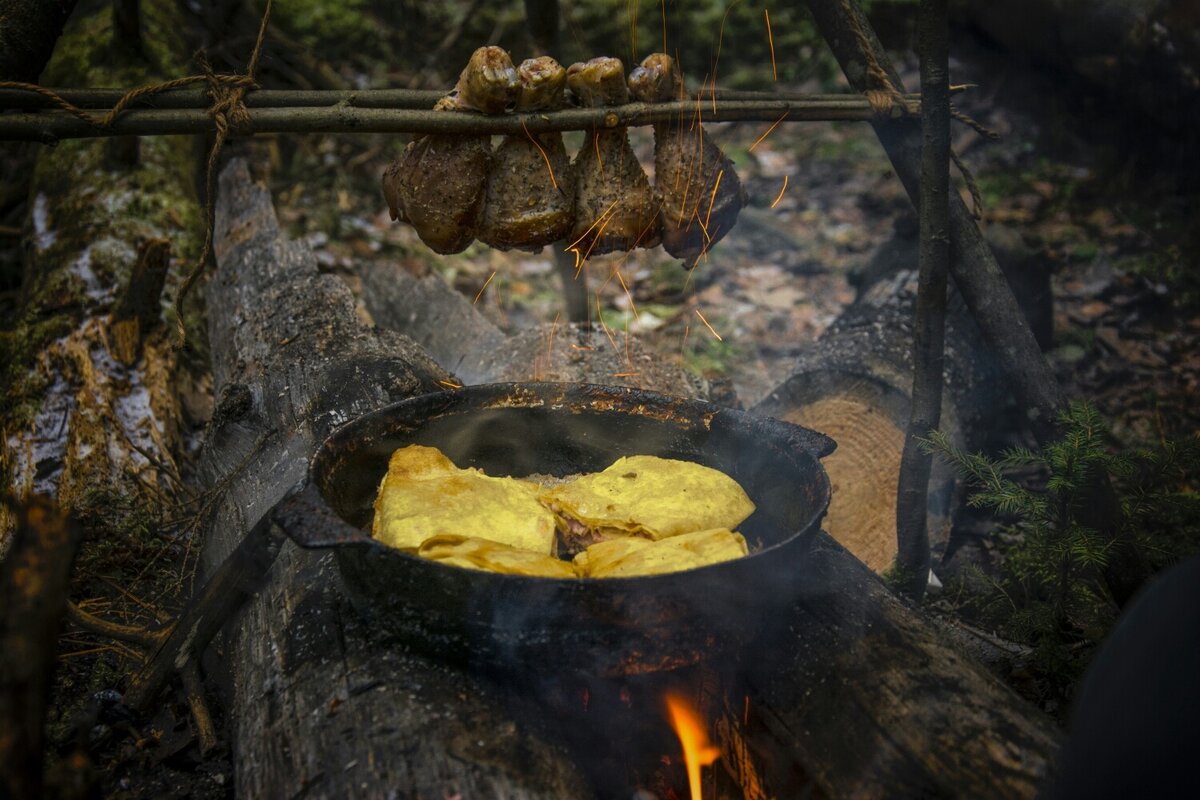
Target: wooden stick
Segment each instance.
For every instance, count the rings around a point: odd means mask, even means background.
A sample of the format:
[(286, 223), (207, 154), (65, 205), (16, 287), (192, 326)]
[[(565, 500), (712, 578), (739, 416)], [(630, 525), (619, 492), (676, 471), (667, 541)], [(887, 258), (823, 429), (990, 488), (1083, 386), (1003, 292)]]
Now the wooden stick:
[(947, 0), (921, 0), (918, 22), (918, 44), (923, 95), (920, 206), (920, 239), (918, 292), (914, 322), (912, 402), (899, 473), (896, 508), (898, 548), (896, 567), (902, 591), (917, 599), (924, 594), (930, 567), (929, 534), (926, 525), (931, 456), (922, 449), (920, 439), (939, 427), (941, 414), (947, 282), (950, 238), (948, 212), (950, 133)]
[[(237, 127), (236, 133), (421, 133), (498, 135), (650, 125), (690, 117), (696, 112), (694, 101), (648, 104), (637, 103), (608, 108), (568, 109), (554, 112), (492, 116), (470, 113), (450, 114), (425, 110), (362, 108), (351, 106), (257, 108), (250, 113), (249, 120)], [(99, 127), (66, 112), (55, 110), (0, 115), (0, 140), (29, 140), (50, 143), (64, 139), (127, 135), (176, 135), (212, 132), (215, 123), (205, 109), (140, 109), (125, 113), (108, 127)], [(741, 121), (774, 122), (786, 113), (788, 121), (862, 121), (875, 119), (876, 113), (864, 97), (846, 95), (836, 99), (770, 100), (733, 100), (717, 103), (715, 112), (704, 114), (704, 122)], [(919, 100), (905, 100), (905, 113), (919, 114)]]
[[(347, 90), (284, 90), (261, 89), (247, 92), (245, 103), (248, 108), (321, 107), (346, 105), (357, 108), (429, 110), (447, 92), (440, 90), (383, 89)], [(129, 108), (152, 108), (167, 109), (190, 108), (207, 109), (211, 104), (211, 98), (206, 87), (186, 87), (136, 98)], [(845, 92), (820, 94), (716, 89), (716, 101), (815, 101), (859, 99), (859, 95)], [(130, 90), (114, 88), (51, 88), (51, 91), (73, 105), (87, 109), (110, 109)], [(54, 108), (55, 104), (47, 96), (22, 89), (0, 88), (0, 110), (33, 110)], [(919, 95), (911, 94), (905, 98), (912, 102), (919, 102)], [(967, 89), (967, 84), (953, 88), (960, 91)], [(704, 97), (711, 98), (706, 91)]]

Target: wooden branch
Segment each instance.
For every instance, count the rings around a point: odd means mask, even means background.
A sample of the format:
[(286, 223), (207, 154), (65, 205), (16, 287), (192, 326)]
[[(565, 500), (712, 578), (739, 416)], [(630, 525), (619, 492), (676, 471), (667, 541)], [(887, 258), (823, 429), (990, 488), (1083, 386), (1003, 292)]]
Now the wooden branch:
[(139, 244), (138, 256), (123, 295), (117, 303), (111, 316), (109, 330), (110, 346), (114, 355), (127, 367), (135, 364), (140, 354), (143, 336), (157, 326), (161, 318), (161, 296), (169, 266), (171, 245), (169, 240), (153, 238)]
[[(635, 103), (617, 107), (568, 109), (552, 112), (488, 116), (474, 113), (449, 114), (425, 110), (359, 108), (351, 106), (264, 108), (251, 110), (248, 121), (236, 127), (237, 134), (270, 133), (418, 133), (503, 135), (648, 125), (696, 115), (696, 101), (651, 104)], [(0, 114), (0, 140), (27, 140), (48, 143), (64, 139), (129, 135), (174, 135), (208, 133), (215, 127), (206, 109), (139, 109), (125, 113), (106, 129), (61, 110)], [(801, 100), (732, 100), (699, 106), (704, 122), (741, 121), (775, 122), (783, 117), (791, 121), (859, 121), (875, 119), (875, 113), (865, 98), (849, 95), (837, 99)], [(919, 113), (919, 102), (907, 100), (905, 113)]]
[(926, 526), (928, 489), (932, 456), (923, 450), (919, 441), (939, 426), (941, 414), (946, 302), (950, 237), (948, 215), (950, 129), (947, 0), (921, 0), (918, 31), (923, 95), (922, 124), (923, 143), (921, 173), (919, 283), (914, 326), (912, 404), (899, 471), (896, 517), (898, 548), (896, 567), (902, 589), (911, 596), (919, 599), (925, 591), (930, 564), (929, 533)]
[[(296, 90), (258, 89), (247, 92), (244, 101), (247, 108), (328, 107), (341, 105), (364, 109), (405, 109), (428, 110), (447, 92), (439, 90), (391, 89), (334, 90)], [(206, 109), (212, 104), (207, 88), (186, 87), (136, 98), (129, 108), (186, 109)], [(717, 104), (726, 101), (833, 101), (856, 99), (858, 95), (844, 92), (828, 93), (774, 92), (716, 89)], [(51, 92), (79, 108), (108, 110), (130, 90), (111, 88), (48, 88)], [(21, 89), (0, 88), (0, 110), (31, 110), (56, 108), (55, 102), (42, 94)], [(708, 105), (703, 111), (711, 112), (712, 95), (706, 90), (702, 96)], [(919, 103), (919, 95), (912, 94), (905, 98), (911, 103)], [(964, 85), (953, 88), (958, 91), (968, 88)]]
[(17, 526), (10, 548), (0, 568), (0, 748), (0, 798), (39, 798), (43, 779), (44, 719), (62, 614), (67, 602), (70, 572), (83, 533), (69, 517), (45, 498), (33, 497), (16, 510)]

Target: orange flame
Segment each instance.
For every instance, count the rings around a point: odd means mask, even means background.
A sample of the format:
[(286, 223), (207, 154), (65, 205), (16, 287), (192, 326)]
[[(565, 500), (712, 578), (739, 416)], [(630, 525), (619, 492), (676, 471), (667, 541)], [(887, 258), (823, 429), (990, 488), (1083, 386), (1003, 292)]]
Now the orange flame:
[(668, 694), (665, 700), (671, 719), (671, 723), (682, 745), (688, 777), (691, 800), (702, 800), (701, 792), (700, 771), (702, 767), (711, 765), (720, 755), (719, 749), (713, 746), (709, 740), (705, 723), (686, 698), (674, 694)]

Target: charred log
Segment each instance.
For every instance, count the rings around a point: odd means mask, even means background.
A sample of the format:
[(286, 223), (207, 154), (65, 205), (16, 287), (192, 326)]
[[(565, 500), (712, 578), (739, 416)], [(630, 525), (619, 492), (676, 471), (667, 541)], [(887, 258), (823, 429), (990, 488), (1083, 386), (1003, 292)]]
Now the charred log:
[[(408, 654), (380, 637), (345, 600), (336, 565), (285, 543), (264, 585), (226, 632), (225, 667), (229, 671), (236, 786), (246, 796), (381, 794), (439, 797), (448, 795), (565, 798), (586, 796), (572, 770), (552, 746), (508, 720), (488, 686)], [(283, 239), (266, 189), (252, 185), (245, 165), (237, 161), (222, 174), (216, 217), (216, 254), (220, 272), (207, 291), (215, 384), (225, 397), (208, 434), (203, 471), (214, 490), (214, 511), (205, 519), (203, 563), (210, 573), (216, 571), (258, 521), (305, 477), (308, 458), (333, 427), (351, 417), (411, 395), (446, 388), (438, 382), (452, 380), (411, 339), (360, 323), (349, 290), (336, 278), (321, 274), (306, 247)]]
[(903, 604), (873, 574), (831, 539), (822, 534), (798, 571), (798, 600), (773, 634), (767, 634), (763, 657), (749, 664), (750, 702), (765, 726), (756, 745), (795, 754), (829, 797), (952, 797), (1033, 798), (1050, 775), (1060, 735), (1050, 719), (1020, 698), (985, 669), (949, 644), (940, 632)]

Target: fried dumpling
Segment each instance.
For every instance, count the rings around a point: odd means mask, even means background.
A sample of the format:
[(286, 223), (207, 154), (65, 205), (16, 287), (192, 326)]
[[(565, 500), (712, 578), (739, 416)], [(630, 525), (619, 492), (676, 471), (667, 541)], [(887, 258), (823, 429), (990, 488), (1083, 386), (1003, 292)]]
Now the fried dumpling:
[[(560, 132), (507, 135), (494, 153), (483, 208), (483, 217), (477, 237), (490, 246), (505, 250), (515, 248), (535, 251), (566, 236), (570, 231), (574, 217), (575, 187), (574, 175)], [(562, 104), (567, 71), (550, 56), (525, 60), (517, 69), (521, 88), (516, 111), (525, 112), (556, 108)]]
[(640, 455), (621, 458), (601, 472), (584, 475), (571, 482), (543, 490), (542, 498), (560, 517), (560, 529), (570, 526), (569, 519), (607, 534), (624, 533), (660, 539), (701, 530), (720, 528), (734, 529), (754, 511), (755, 505), (736, 481), (719, 471), (693, 462)]
[(483, 539), (547, 556), (553, 554), (555, 535), (555, 516), (539, 503), (536, 491), (527, 483), (511, 478), (491, 477), (476, 469), (460, 469), (436, 448), (412, 445), (393, 452), (376, 500), (372, 537), (392, 547), (414, 551), (430, 538), (446, 534)]
[(516, 548), (508, 545), (480, 538), (446, 534), (432, 537), (423, 542), (418, 551), (419, 556), (448, 565), (506, 574), (571, 579), (577, 577), (574, 565), (549, 555)]
[(687, 533), (656, 541), (634, 536), (611, 539), (592, 545), (575, 557), (574, 562), (577, 571), (581, 577), (597, 578), (628, 577), (674, 572), (740, 558), (748, 554), (747, 544), (741, 534), (724, 528)]
[[(684, 260), (689, 267), (731, 229), (747, 199), (733, 164), (707, 136), (703, 126), (683, 117), (667, 122), (655, 123), (655, 189), (662, 202), (662, 244), (667, 253)], [(648, 103), (665, 102), (686, 98), (682, 77), (673, 57), (657, 52), (649, 56), (629, 76), (629, 90), (636, 100)]]
[[(658, 201), (630, 144), (625, 127), (592, 130), (575, 159), (575, 221), (569, 237), (573, 248), (582, 254), (601, 254), (614, 251), (656, 246), (660, 238)], [(568, 87), (579, 105), (593, 107), (621, 105), (629, 101), (622, 62), (614, 58), (596, 58), (589, 61), (573, 64), (568, 70)]]

